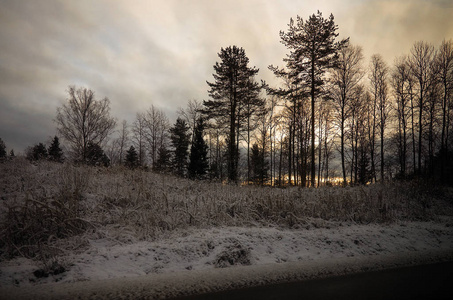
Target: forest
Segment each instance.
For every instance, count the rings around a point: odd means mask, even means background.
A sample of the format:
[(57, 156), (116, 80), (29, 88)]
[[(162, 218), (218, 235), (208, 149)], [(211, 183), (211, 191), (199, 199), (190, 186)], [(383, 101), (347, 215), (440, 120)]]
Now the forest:
[[(365, 65), (361, 46), (352, 44), (348, 39), (338, 40), (338, 28), (332, 15), (325, 19), (320, 11), (305, 20), (300, 17), (291, 19), (287, 29), (280, 32), (281, 42), (288, 50), (282, 66), (268, 65), (281, 84), (275, 87), (259, 79), (259, 69), (250, 65), (245, 49), (235, 45), (221, 48), (213, 68), (213, 78), (207, 78), (208, 100), (190, 99), (186, 106), (178, 109), (178, 118), (173, 125), (162, 110), (152, 105), (147, 111), (138, 112), (133, 122), (119, 121), (110, 115), (109, 98), (96, 99), (94, 91), (84, 87), (69, 86), (67, 102), (58, 108), (55, 120), (58, 134), (47, 147), (42, 143), (28, 147), (25, 154), (29, 160), (51, 159), (63, 162), (63, 148), (66, 161), (95, 165), (122, 165), (132, 168), (141, 168), (193, 179), (206, 179), (231, 183), (285, 186), (319, 187), (325, 185), (344, 185), (366, 184), (395, 179), (425, 178), (439, 183), (452, 184), (453, 155), (452, 151), (453, 83), (453, 40), (446, 40), (435, 46), (423, 41), (416, 41), (408, 54), (395, 58), (392, 65), (388, 65), (379, 53), (372, 56), (369, 65)], [(8, 158), (4, 142), (0, 140), (0, 158)], [(14, 157), (14, 150), (10, 150), (9, 157)], [(64, 146), (60, 146), (59, 138), (64, 140)]]

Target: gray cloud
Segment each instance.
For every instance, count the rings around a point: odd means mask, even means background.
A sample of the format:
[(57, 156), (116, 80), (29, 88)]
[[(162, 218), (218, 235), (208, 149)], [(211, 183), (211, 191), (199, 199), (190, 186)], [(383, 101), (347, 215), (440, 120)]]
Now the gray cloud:
[(152, 104), (163, 110), (173, 119), (177, 108), (185, 105), (188, 99), (206, 100), (206, 80), (212, 80), (212, 67), (218, 59), (217, 54), (221, 48), (234, 44), (244, 47), (252, 65), (260, 68), (259, 78), (275, 83), (275, 79), (267, 68), (269, 64), (280, 65), (287, 51), (279, 41), (279, 30), (286, 30), (290, 18), (299, 15), (306, 18), (318, 9), (325, 15), (334, 14), (341, 36), (350, 36), (353, 43), (362, 45), (367, 58), (374, 53), (381, 53), (390, 64), (395, 56), (408, 52), (414, 41), (422, 39), (437, 45), (444, 38), (453, 38), (452, 6), (449, 1), (357, 1), (320, 1), (310, 4), (305, 1), (238, 0), (232, 1), (215, 0), (193, 1), (184, 0), (140, 1), (43, 1), (1, 1), (0, 17), (0, 136), (10, 148), (20, 151), (38, 141), (44, 141), (56, 132), (53, 120), (56, 110), (66, 99), (68, 85), (84, 86), (94, 90), (98, 98), (108, 97), (111, 101), (112, 116), (132, 122), (136, 113), (148, 109)]

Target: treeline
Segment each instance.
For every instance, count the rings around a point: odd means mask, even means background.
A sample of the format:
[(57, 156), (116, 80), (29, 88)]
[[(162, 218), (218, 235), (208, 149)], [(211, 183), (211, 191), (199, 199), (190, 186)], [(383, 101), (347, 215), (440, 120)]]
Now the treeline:
[[(339, 40), (333, 14), (326, 18), (319, 12), (304, 20), (298, 16), (296, 20), (291, 19), (286, 31), (280, 31), (281, 42), (289, 49), (281, 67), (268, 66), (281, 81), (280, 86), (271, 86), (257, 79), (259, 69), (249, 66), (249, 60), (243, 48), (232, 46), (222, 48), (218, 54), (220, 60), (214, 64), (213, 81), (207, 81), (209, 99), (205, 101), (189, 100), (187, 107), (178, 109), (178, 118), (173, 125), (162, 111), (153, 106), (146, 111), (138, 113), (130, 125), (124, 120), (117, 129), (116, 120), (109, 115), (109, 99), (95, 100), (93, 91), (83, 88), (70, 87), (68, 102), (57, 110), (56, 122), (59, 135), (67, 142), (68, 156), (75, 161), (98, 165), (121, 164), (132, 168), (141, 167), (185, 177), (257, 184), (312, 186), (336, 184), (364, 184), (391, 179), (427, 178), (449, 184), (453, 183), (452, 123), (453, 111), (453, 40), (445, 40), (437, 47), (422, 41), (415, 43), (408, 54), (397, 58), (390, 67), (378, 53), (372, 56), (369, 65), (365, 65), (361, 46), (354, 45), (347, 39)], [(108, 139), (116, 130), (116, 138)]]

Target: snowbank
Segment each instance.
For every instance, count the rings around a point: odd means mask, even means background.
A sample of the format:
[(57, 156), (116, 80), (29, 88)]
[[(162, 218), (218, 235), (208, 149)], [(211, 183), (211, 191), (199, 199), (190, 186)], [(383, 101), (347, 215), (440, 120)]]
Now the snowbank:
[(206, 229), (190, 229), (173, 233), (168, 238), (152, 242), (140, 242), (120, 245), (117, 240), (105, 239), (90, 240), (90, 245), (82, 252), (60, 258), (69, 269), (61, 274), (38, 279), (32, 273), (40, 267), (36, 262), (22, 258), (0, 263), (0, 299), (23, 299), (106, 298), (143, 298), (158, 299), (280, 282), (308, 279), (447, 260), (453, 260), (453, 228), (449, 219), (444, 222), (416, 222), (382, 225), (333, 224), (322, 228), (304, 228), (296, 229), (227, 227)]

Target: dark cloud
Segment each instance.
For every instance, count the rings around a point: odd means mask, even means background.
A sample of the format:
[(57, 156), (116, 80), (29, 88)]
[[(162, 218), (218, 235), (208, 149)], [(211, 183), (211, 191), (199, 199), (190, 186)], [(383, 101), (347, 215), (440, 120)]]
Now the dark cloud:
[(20, 151), (38, 141), (43, 141), (56, 132), (52, 121), (57, 108), (66, 100), (68, 85), (84, 86), (93, 90), (98, 98), (108, 97), (111, 101), (111, 114), (120, 120), (125, 119), (132, 123), (136, 113), (147, 109), (152, 105), (164, 110), (173, 120), (178, 107), (183, 107), (189, 99), (206, 100), (207, 80), (212, 80), (212, 67), (218, 59), (217, 54), (223, 46), (236, 45), (244, 47), (252, 65), (260, 68), (259, 78), (275, 83), (272, 73), (266, 67), (271, 64), (280, 65), (287, 51), (279, 41), (279, 30), (286, 30), (290, 18), (299, 15), (305, 18), (319, 9), (327, 16), (332, 12), (343, 36), (350, 36), (353, 42), (362, 45), (366, 56), (380, 52), (390, 64), (394, 57), (409, 50), (414, 41), (422, 39), (437, 44), (444, 38), (453, 38), (452, 6), (450, 1), (357, 1), (319, 1), (313, 2), (288, 0), (282, 1), (261, 0), (235, 1), (214, 0), (192, 1), (185, 0), (139, 1), (44, 1), (0, 1), (0, 136), (8, 146)]

